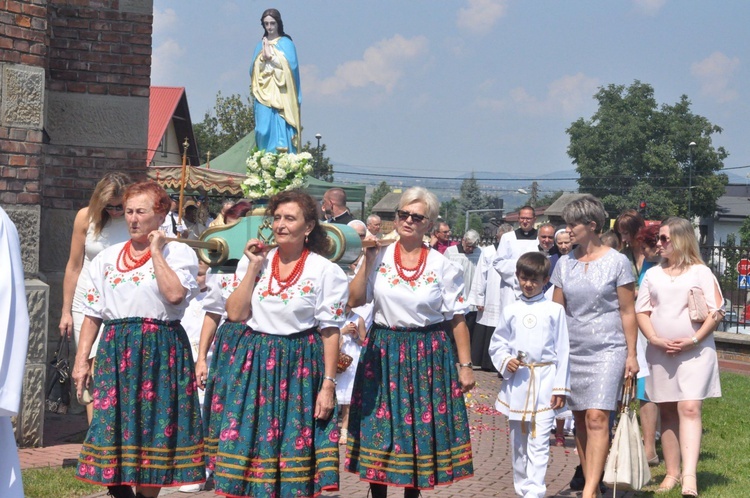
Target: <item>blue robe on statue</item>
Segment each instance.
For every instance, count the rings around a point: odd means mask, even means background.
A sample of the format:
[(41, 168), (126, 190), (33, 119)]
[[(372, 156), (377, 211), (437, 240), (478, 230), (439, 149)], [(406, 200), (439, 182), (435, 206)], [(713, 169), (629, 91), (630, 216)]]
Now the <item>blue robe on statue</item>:
[(277, 148), (285, 149), (290, 153), (299, 151), (301, 136), (300, 110), (301, 100), (299, 68), (295, 45), (289, 37), (282, 36), (268, 43), (273, 47), (274, 57), (269, 61), (263, 61), (260, 57), (263, 46), (262, 40), (256, 47), (250, 72), (252, 93), (254, 98), (255, 138), (258, 149), (273, 152), (278, 152)]

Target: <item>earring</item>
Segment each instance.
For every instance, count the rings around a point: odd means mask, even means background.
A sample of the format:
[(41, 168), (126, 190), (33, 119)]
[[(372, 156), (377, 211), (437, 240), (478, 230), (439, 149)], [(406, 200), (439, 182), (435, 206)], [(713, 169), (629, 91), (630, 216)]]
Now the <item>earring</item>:
[(305, 240), (305, 244), (309, 243), (308, 242), (308, 236), (306, 233)]

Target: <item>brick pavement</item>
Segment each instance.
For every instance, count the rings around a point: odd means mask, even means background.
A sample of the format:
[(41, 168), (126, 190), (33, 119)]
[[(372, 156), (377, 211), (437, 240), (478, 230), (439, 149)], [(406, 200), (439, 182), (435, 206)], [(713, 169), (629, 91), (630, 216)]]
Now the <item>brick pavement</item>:
[[(478, 384), (468, 399), (474, 459), (475, 476), (452, 485), (421, 493), (424, 498), (475, 497), (514, 497), (512, 471), (508, 454), (508, 437), (506, 419), (490, 408), (501, 384), (496, 375), (484, 372), (476, 372)], [(64, 416), (47, 414), (45, 418), (45, 440), (49, 446), (42, 448), (19, 450), (22, 469), (50, 466), (74, 465), (86, 430), (85, 414), (69, 415)], [(573, 439), (568, 437), (566, 447), (551, 447), (551, 456), (547, 474), (548, 496), (561, 497), (577, 497), (580, 493), (570, 491), (567, 485), (579, 460), (573, 452)], [(355, 475), (341, 471), (340, 491), (324, 493), (324, 497), (336, 498), (367, 497), (367, 485), (359, 481)], [(176, 488), (164, 488), (160, 494), (200, 498), (217, 496), (211, 490), (190, 494), (179, 493)], [(629, 498), (637, 496), (633, 493), (618, 493), (617, 498)], [(103, 497), (107, 494), (103, 491), (87, 498)], [(391, 496), (402, 496), (395, 489)]]

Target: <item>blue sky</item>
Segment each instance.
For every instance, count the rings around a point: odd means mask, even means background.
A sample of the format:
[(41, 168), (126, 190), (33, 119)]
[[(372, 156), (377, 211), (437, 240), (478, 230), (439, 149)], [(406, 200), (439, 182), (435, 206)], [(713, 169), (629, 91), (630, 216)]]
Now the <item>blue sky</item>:
[[(750, 3), (742, 0), (714, 2), (684, 0), (560, 1), (484, 0), (390, 0), (366, 1), (310, 0), (263, 2), (252, 0), (154, 0), (152, 85), (186, 86), (192, 120), (198, 123), (213, 105), (217, 93), (249, 95), (249, 59), (263, 33), (259, 18), (265, 8), (279, 8), (286, 31), (296, 43), (301, 69), (303, 141), (315, 142), (315, 133), (320, 133), (337, 170), (352, 170), (356, 167), (385, 168), (419, 176), (456, 176), (469, 171), (502, 171), (517, 175), (537, 175), (574, 168), (567, 154), (567, 127), (579, 117), (589, 118), (597, 108), (592, 97), (599, 87), (610, 83), (629, 85), (636, 79), (653, 85), (658, 103), (674, 103), (685, 93), (693, 103), (692, 110), (725, 130), (714, 138), (714, 146), (723, 146), (731, 153), (724, 166), (729, 168), (750, 165), (750, 90), (748, 26)], [(731, 171), (744, 177), (749, 168)]]

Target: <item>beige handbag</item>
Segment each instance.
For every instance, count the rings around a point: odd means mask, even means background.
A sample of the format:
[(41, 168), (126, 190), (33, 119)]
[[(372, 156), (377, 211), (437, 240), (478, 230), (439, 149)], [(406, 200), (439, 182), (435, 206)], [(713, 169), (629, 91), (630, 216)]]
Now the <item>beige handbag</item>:
[(689, 290), (688, 301), (688, 308), (690, 320), (693, 322), (704, 322), (708, 317), (708, 309), (704, 293), (700, 287), (693, 287)]
[(603, 481), (607, 486), (615, 488), (615, 494), (618, 487), (635, 490), (640, 490), (650, 481), (651, 475), (635, 410), (631, 409), (629, 405), (635, 398), (635, 378), (628, 377), (623, 388), (623, 396), (618, 425), (612, 442), (605, 466)]

